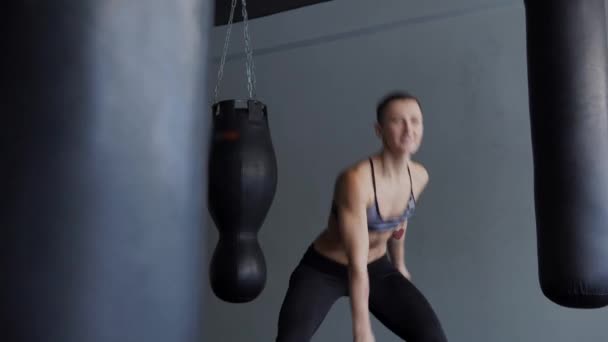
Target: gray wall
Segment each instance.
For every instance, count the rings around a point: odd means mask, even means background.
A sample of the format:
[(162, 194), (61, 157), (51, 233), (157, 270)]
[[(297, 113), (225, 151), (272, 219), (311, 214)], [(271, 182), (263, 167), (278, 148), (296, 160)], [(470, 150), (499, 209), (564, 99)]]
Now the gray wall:
[[(607, 310), (584, 311), (560, 308), (544, 298), (538, 285), (533, 199), (532, 160), (528, 117), (524, 1), (385, 0), (381, 1), (339, 0), (253, 21), (250, 27), (254, 44), (259, 97), (268, 104), (271, 128), (279, 165), (279, 182), (275, 200), (259, 236), (267, 259), (269, 278), (264, 292), (252, 303), (235, 305), (221, 302), (206, 288), (206, 341), (272, 341), (275, 335), (278, 314), (290, 273), (309, 244), (323, 228), (329, 211), (333, 178), (342, 167), (377, 150), (380, 146), (373, 132), (374, 109), (377, 99), (391, 89), (406, 89), (418, 95), (423, 103), (426, 131), (422, 149), (415, 158), (426, 165), (432, 178), (409, 228), (406, 246), (406, 260), (415, 282), (435, 308), (451, 341), (501, 342), (524, 341), (607, 341)], [(222, 90), (227, 97), (244, 97), (246, 93), (242, 52), (242, 25), (236, 25)], [(351, 341), (351, 322), (347, 298), (334, 305), (313, 341)], [(374, 319), (377, 341), (399, 341), (395, 336)], [(225, 29), (215, 29), (213, 39), (216, 58), (220, 56)], [(212, 253), (218, 234), (212, 226), (208, 240), (208, 256)], [(210, 83), (214, 85), (217, 65), (213, 66)]]

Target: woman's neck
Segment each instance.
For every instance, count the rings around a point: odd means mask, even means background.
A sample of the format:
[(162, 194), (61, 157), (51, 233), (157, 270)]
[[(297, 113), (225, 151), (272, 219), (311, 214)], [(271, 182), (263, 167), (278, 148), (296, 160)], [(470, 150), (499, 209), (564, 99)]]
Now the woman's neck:
[(402, 176), (405, 172), (406, 174), (411, 159), (409, 154), (395, 154), (383, 149), (379, 154), (379, 158), (382, 164), (382, 173), (386, 176), (390, 178)]

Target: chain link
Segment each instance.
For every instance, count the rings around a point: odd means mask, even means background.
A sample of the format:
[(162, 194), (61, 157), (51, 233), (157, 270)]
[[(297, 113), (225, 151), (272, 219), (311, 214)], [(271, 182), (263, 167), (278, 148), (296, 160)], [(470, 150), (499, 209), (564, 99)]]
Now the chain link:
[[(242, 12), (244, 28), (244, 35), (246, 58), (246, 66), (247, 86), (250, 98), (256, 98), (255, 88), (256, 84), (255, 71), (255, 67), (253, 59), (253, 51), (251, 45), (251, 41), (249, 33), (248, 16), (246, 8), (246, 0), (242, 0)], [(219, 90), (223, 75), (223, 71), (225, 66), (225, 62), (229, 46), (230, 38), (233, 24), (235, 8), (236, 8), (237, 0), (232, 0), (230, 14), (227, 26), (227, 31), (224, 43), (223, 51), (218, 72), (218, 78), (214, 93), (214, 103), (217, 103), (219, 96)]]

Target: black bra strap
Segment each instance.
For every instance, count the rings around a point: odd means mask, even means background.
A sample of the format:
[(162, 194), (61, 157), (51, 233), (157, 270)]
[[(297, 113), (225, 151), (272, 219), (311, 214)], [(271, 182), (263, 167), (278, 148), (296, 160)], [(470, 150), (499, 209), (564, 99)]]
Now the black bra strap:
[(372, 180), (373, 184), (375, 205), (377, 213), (380, 219), (383, 220), (382, 216), (380, 212), (379, 207), (377, 195), (376, 188), (375, 174), (373, 162), (371, 156), (369, 159), (371, 168)]
[(407, 168), (410, 181), (410, 195), (414, 202), (416, 201), (413, 190), (413, 185), (412, 178), (410, 170), (409, 164), (408, 162)]

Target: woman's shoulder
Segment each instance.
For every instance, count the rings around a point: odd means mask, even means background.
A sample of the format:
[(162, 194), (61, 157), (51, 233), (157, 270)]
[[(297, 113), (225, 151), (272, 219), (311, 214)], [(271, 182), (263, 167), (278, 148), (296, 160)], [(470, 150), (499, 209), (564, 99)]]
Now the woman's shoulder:
[(425, 166), (418, 162), (411, 160), (410, 163), (411, 174), (413, 181), (415, 185), (414, 188), (418, 194), (422, 193), (426, 187), (429, 181), (429, 174)]
[(371, 156), (370, 157), (362, 158), (348, 165), (341, 170), (338, 175), (339, 178), (346, 177), (352, 179), (363, 179), (371, 176), (370, 160)]
[(411, 167), (412, 176), (424, 181), (425, 183), (428, 182), (429, 178), (429, 174), (426, 168), (422, 163), (413, 160), (412, 159), (410, 163)]
[(371, 187), (371, 170), (369, 160), (369, 158), (363, 158), (348, 165), (338, 172), (336, 179), (336, 185), (352, 189), (357, 188), (359, 192), (366, 193), (369, 191), (368, 187)]

